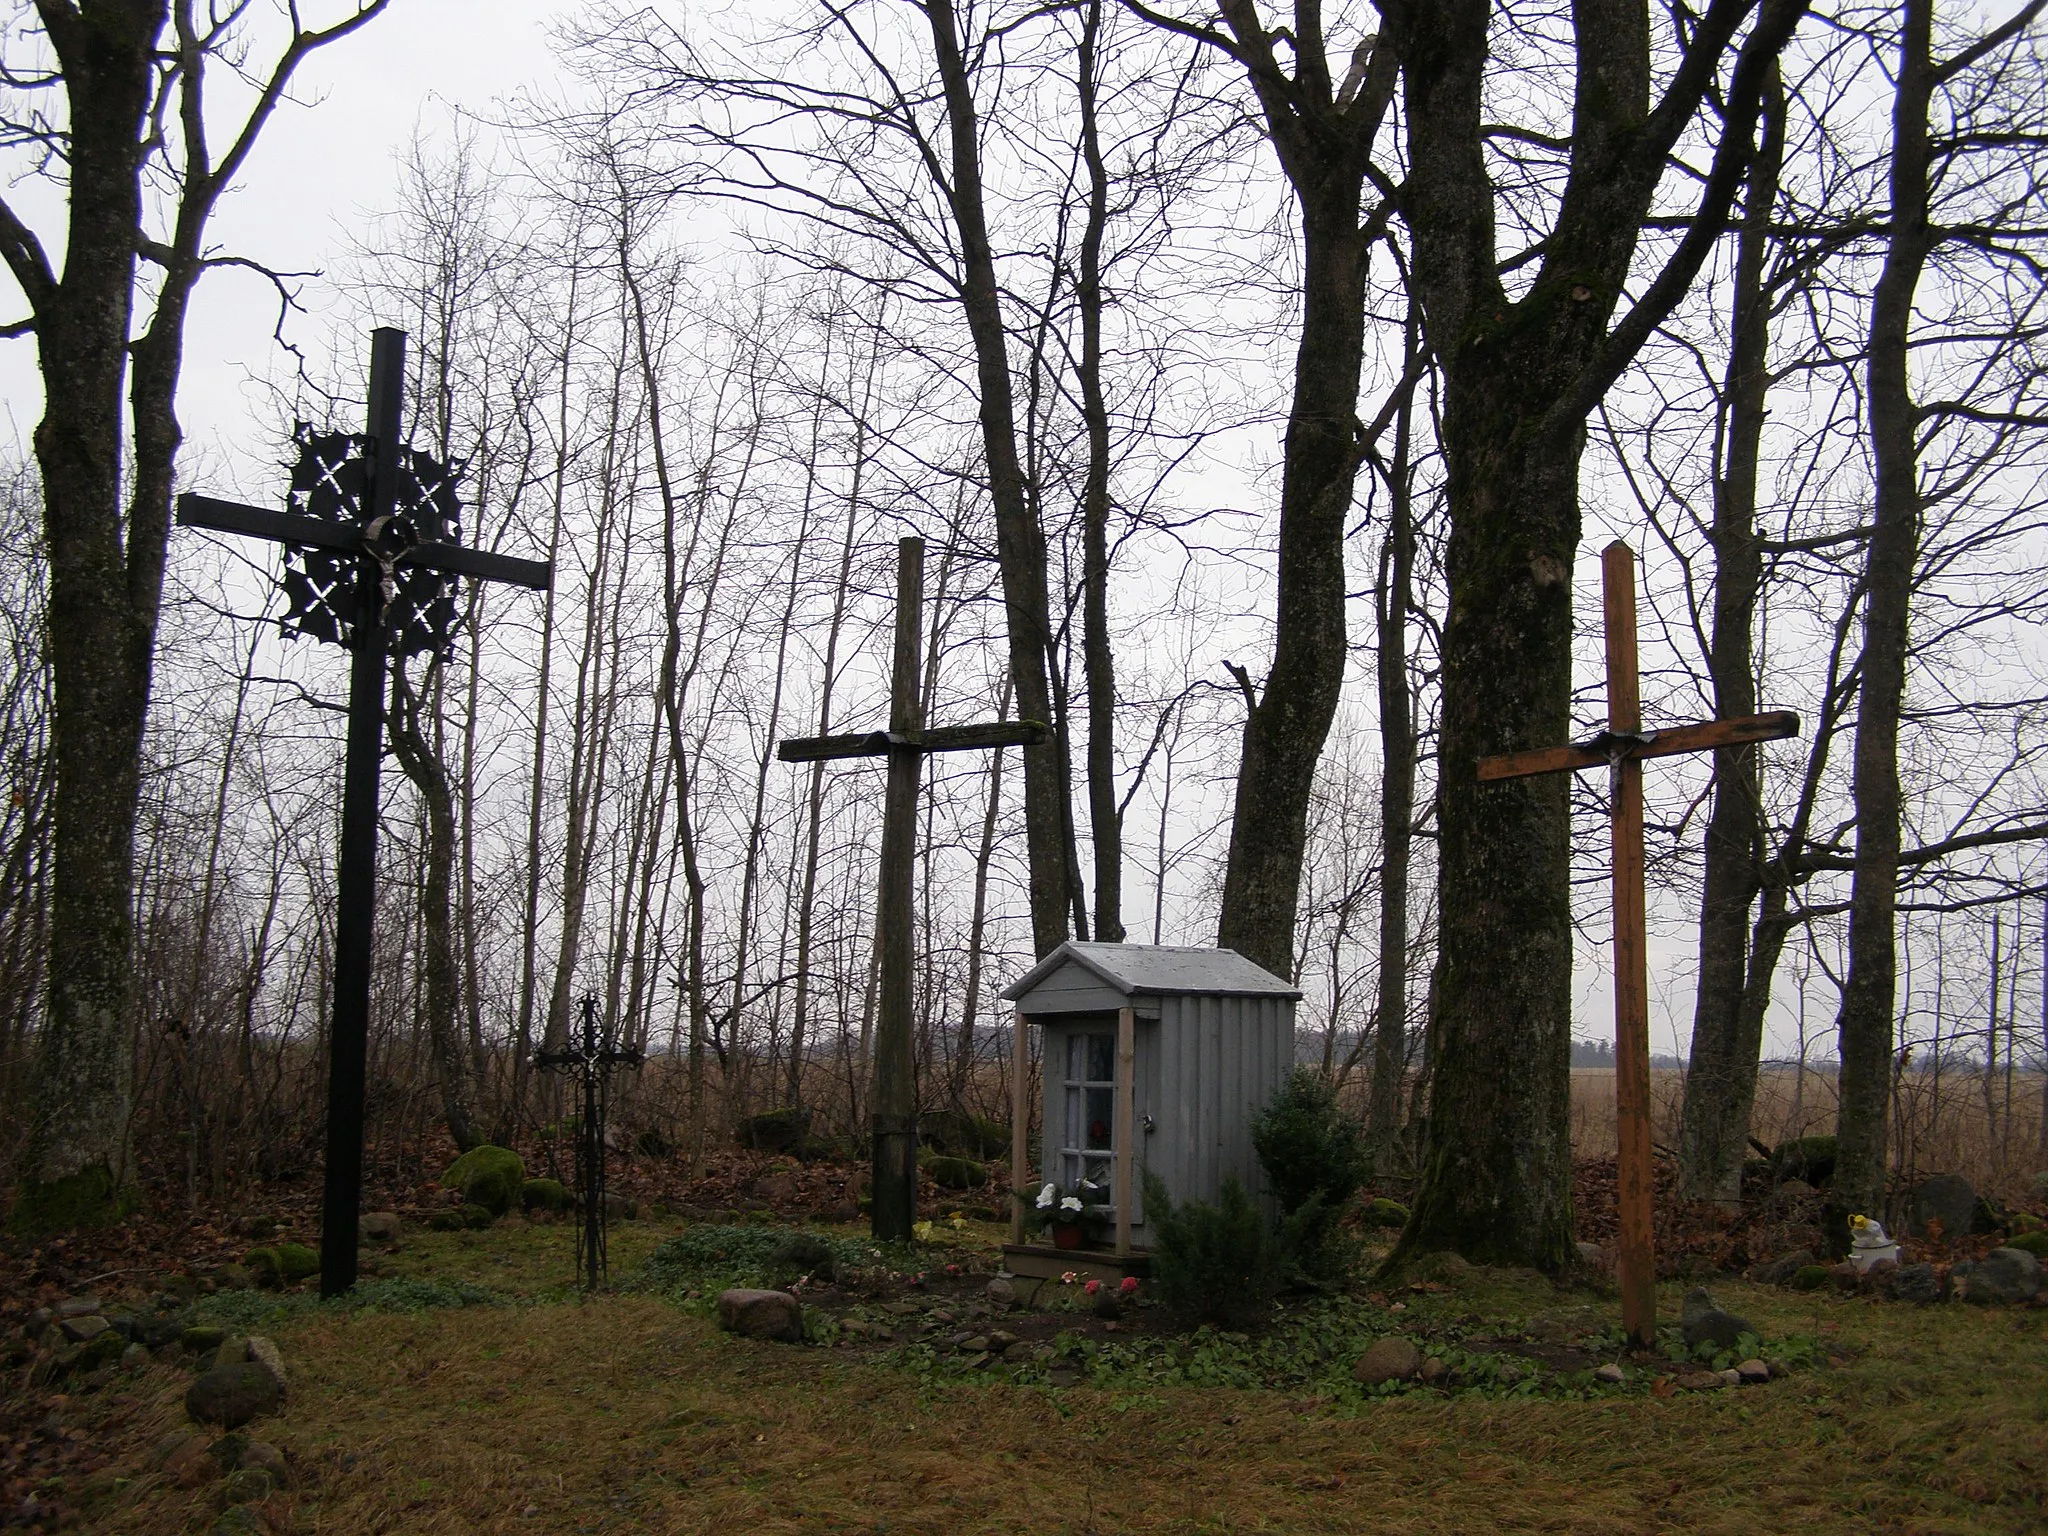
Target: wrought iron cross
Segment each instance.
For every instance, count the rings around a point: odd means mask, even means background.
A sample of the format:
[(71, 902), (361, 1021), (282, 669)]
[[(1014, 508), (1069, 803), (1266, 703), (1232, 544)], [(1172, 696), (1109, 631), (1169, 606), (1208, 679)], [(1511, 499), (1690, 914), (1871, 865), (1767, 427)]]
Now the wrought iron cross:
[(812, 762), (859, 757), (887, 757), (887, 781), (882, 837), (877, 945), (880, 953), (879, 997), (871, 1101), (872, 1167), (872, 1232), (880, 1240), (909, 1241), (916, 1218), (916, 1131), (913, 1038), (914, 994), (914, 887), (916, 816), (923, 757), (931, 753), (1035, 745), (1045, 739), (1046, 727), (1040, 722), (1009, 721), (925, 730), (920, 678), (923, 540), (909, 536), (898, 541), (898, 585), (889, 728), (883, 732), (782, 740), (777, 755), (784, 762)]
[(597, 997), (588, 994), (582, 1001), (582, 1040), (558, 1051), (537, 1051), (531, 1060), (538, 1069), (560, 1068), (575, 1072), (580, 1082), (583, 1102), (578, 1131), (575, 1168), (581, 1217), (578, 1227), (577, 1270), (586, 1290), (595, 1291), (607, 1275), (606, 1136), (610, 1076), (617, 1067), (642, 1065), (642, 1051), (618, 1047), (601, 1035), (597, 1021)]
[(507, 557), (461, 546), (456, 485), (462, 466), (444, 466), (400, 442), (406, 337), (403, 331), (383, 327), (372, 332), (367, 431), (362, 435), (315, 433), (302, 425), (286, 513), (188, 493), (178, 497), (178, 524), (266, 538), (284, 545), (285, 628), (349, 648), (352, 654), (338, 883), (320, 1288), (327, 1297), (348, 1291), (356, 1278), (380, 770), (385, 728), (384, 695), (387, 656), (446, 650), (454, 621), (454, 578), (461, 575), (545, 590), (552, 580), (551, 564)]
[(1776, 712), (1701, 722), (1648, 733), (1641, 731), (1633, 551), (1619, 539), (1602, 551), (1603, 597), (1609, 728), (1587, 742), (1481, 759), (1476, 777), (1485, 782), (1599, 767), (1609, 768), (1614, 939), (1619, 1233), (1617, 1269), (1625, 1330), (1635, 1348), (1654, 1348), (1656, 1319), (1652, 1199), (1646, 916), (1641, 763), (1647, 759), (1797, 736), (1800, 722), (1793, 712)]

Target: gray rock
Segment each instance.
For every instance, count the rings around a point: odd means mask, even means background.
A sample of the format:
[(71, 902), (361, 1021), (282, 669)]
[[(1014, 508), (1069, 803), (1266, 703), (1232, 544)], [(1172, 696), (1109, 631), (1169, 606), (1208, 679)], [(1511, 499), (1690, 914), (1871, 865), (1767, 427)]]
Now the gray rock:
[(1705, 1371), (1683, 1373), (1674, 1379), (1674, 1384), (1678, 1389), (1688, 1391), (1710, 1391), (1723, 1389), (1730, 1384), (1720, 1372)]
[(1418, 1379), (1428, 1385), (1436, 1385), (1441, 1383), (1450, 1375), (1450, 1368), (1442, 1358), (1433, 1356), (1425, 1359), (1418, 1372)]
[(990, 1280), (985, 1287), (985, 1293), (989, 1301), (999, 1308), (1007, 1309), (1015, 1306), (1018, 1300), (1015, 1288), (1011, 1281), (1004, 1278), (998, 1277)]
[(74, 1342), (85, 1343), (109, 1331), (111, 1326), (104, 1317), (96, 1315), (72, 1315), (63, 1317), (58, 1326), (66, 1338)]
[(1703, 1343), (1711, 1343), (1716, 1350), (1731, 1350), (1737, 1347), (1738, 1338), (1746, 1333), (1754, 1336), (1756, 1331), (1747, 1319), (1720, 1309), (1706, 1288), (1695, 1288), (1684, 1298), (1681, 1321), (1683, 1338), (1689, 1351), (1696, 1349)]
[(1351, 1371), (1354, 1381), (1369, 1387), (1391, 1381), (1406, 1381), (1418, 1375), (1422, 1365), (1421, 1353), (1415, 1344), (1405, 1337), (1392, 1336), (1374, 1341)]
[(282, 1407), (286, 1391), (278, 1381), (263, 1365), (248, 1362), (223, 1366), (217, 1365), (194, 1381), (184, 1397), (187, 1414), (197, 1422), (216, 1423), (233, 1430), (259, 1416), (276, 1413)]
[(219, 1346), (213, 1363), (217, 1366), (245, 1363), (249, 1358), (249, 1341), (246, 1336), (235, 1335), (225, 1339)]
[(800, 1305), (794, 1296), (782, 1291), (736, 1288), (722, 1292), (717, 1303), (720, 1327), (746, 1337), (786, 1342), (800, 1342), (804, 1336)]
[(282, 1356), (274, 1342), (263, 1336), (252, 1336), (246, 1340), (246, 1358), (270, 1371), (282, 1387), (289, 1391), (289, 1379)]
[(1770, 1380), (1772, 1373), (1768, 1364), (1760, 1359), (1752, 1358), (1743, 1361), (1735, 1368), (1741, 1382), (1748, 1384), (1759, 1384)]
[(55, 1322), (55, 1315), (49, 1307), (38, 1307), (29, 1314), (23, 1326), (23, 1336), (32, 1340), (37, 1338)]
[(1853, 1262), (1844, 1261), (1830, 1267), (1828, 1271), (1829, 1279), (1841, 1291), (1852, 1291), (1861, 1287), (1862, 1275)]
[(282, 1488), (290, 1485), (289, 1469), (282, 1452), (268, 1443), (237, 1433), (230, 1433), (213, 1444), (208, 1452), (224, 1473), (255, 1470), (266, 1474), (274, 1486)]
[(2033, 1253), (2018, 1248), (1999, 1248), (1977, 1262), (1956, 1265), (1951, 1275), (1958, 1293), (1965, 1300), (1980, 1304), (2017, 1304), (2031, 1301), (2041, 1289), (2041, 1263)]
[(1579, 1261), (1586, 1269), (1598, 1271), (1607, 1268), (1601, 1248), (1596, 1244), (1581, 1240), (1575, 1245)]
[(147, 1346), (138, 1342), (127, 1345), (120, 1358), (120, 1364), (123, 1369), (132, 1372), (139, 1371), (147, 1367), (150, 1362), (150, 1352)]
[(988, 1337), (988, 1348), (999, 1352), (1007, 1349), (1018, 1342), (1018, 1336), (1006, 1330), (999, 1329), (990, 1331)]
[(1923, 1181), (1908, 1194), (1906, 1205), (1906, 1230), (1910, 1236), (1923, 1239), (1932, 1235), (1931, 1224), (1939, 1220), (1941, 1234), (1950, 1239), (1968, 1235), (1977, 1203), (1977, 1193), (1967, 1180), (1956, 1174), (1940, 1174)]
[(1921, 1304), (1933, 1303), (1941, 1299), (1942, 1289), (1940, 1280), (1930, 1263), (1917, 1263), (1901, 1267), (1892, 1278), (1892, 1295), (1900, 1301)]
[(1597, 1368), (1594, 1374), (1596, 1380), (1604, 1384), (1619, 1385), (1625, 1381), (1625, 1370), (1618, 1364), (1609, 1362)]
[(1744, 1379), (1738, 1369), (1728, 1368), (1716, 1373), (1725, 1386), (1736, 1386), (1741, 1384)]
[(1792, 1178), (1786, 1180), (1778, 1186), (1777, 1192), (1779, 1196), (1788, 1201), (1797, 1200), (1813, 1196), (1818, 1192), (1814, 1186), (1806, 1181), (1798, 1178)]
[(359, 1223), (359, 1240), (386, 1243), (396, 1243), (400, 1237), (403, 1226), (396, 1212), (386, 1211), (363, 1213)]
[(974, 1335), (962, 1341), (959, 1347), (963, 1353), (976, 1354), (987, 1352), (991, 1346), (991, 1339), (985, 1335)]
[(1766, 1362), (1769, 1375), (1772, 1379), (1782, 1379), (1788, 1377), (1792, 1374), (1792, 1368), (1789, 1362), (1781, 1357), (1772, 1357)]
[(96, 1294), (87, 1292), (59, 1301), (54, 1314), (59, 1319), (81, 1318), (99, 1315), (103, 1310), (101, 1300)]

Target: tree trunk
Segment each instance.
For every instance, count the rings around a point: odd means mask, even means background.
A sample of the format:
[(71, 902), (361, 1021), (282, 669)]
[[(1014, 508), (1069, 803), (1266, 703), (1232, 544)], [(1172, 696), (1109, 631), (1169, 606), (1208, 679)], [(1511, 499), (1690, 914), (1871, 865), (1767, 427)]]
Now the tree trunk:
[[(1697, 989), (1679, 1152), (1681, 1198), (1733, 1202), (1739, 1195), (1762, 1039), (1762, 1013), (1743, 1008), (1751, 911), (1761, 886), (1763, 826), (1757, 745), (1718, 748), (1714, 756), (1713, 805), (1705, 836)], [(1715, 484), (1713, 624), (1709, 663), (1717, 715), (1724, 718), (1757, 712), (1753, 624), (1763, 579), (1756, 516), (1760, 445), (1766, 418), (1770, 293), (1764, 280), (1783, 149), (1785, 104), (1775, 68), (1766, 87), (1766, 134), (1749, 179), (1735, 266), (1732, 342), (1724, 393), (1727, 415), (1725, 472)]]
[[(969, 68), (962, 54), (953, 0), (923, 0), (947, 108), (950, 182), (947, 191), (959, 243), (959, 295), (974, 347), (981, 433), (997, 532), (997, 553), (1007, 619), (1010, 665), (1021, 719), (1052, 725), (1053, 711), (1047, 669), (1051, 643), (1044, 532), (1034, 516), (1017, 447), (1016, 417), (1000, 291), (984, 208), (978, 120)], [(1059, 946), (1068, 933), (1068, 815), (1059, 746), (1051, 739), (1022, 749), (1033, 944), (1040, 958)]]
[[(403, 658), (393, 659), (389, 727), (392, 750), (406, 776), (421, 796), (427, 835), (419, 898), (422, 1008), (430, 1055), (439, 1081), (444, 1121), (458, 1149), (465, 1152), (481, 1143), (469, 1063), (459, 1021), (460, 974), (456, 956), (452, 904), (452, 881), (457, 851), (454, 799), (446, 766), (422, 724), (423, 700), (410, 687)], [(440, 662), (431, 663), (423, 692), (438, 687)]]
[(1402, 64), (1411, 154), (1405, 215), (1414, 238), (1413, 272), (1445, 383), (1444, 447), (1451, 528), (1440, 757), (1440, 952), (1427, 1152), (1410, 1223), (1389, 1263), (1444, 1247), (1476, 1260), (1562, 1269), (1574, 1259), (1570, 1171), (1571, 948), (1567, 785), (1560, 775), (1480, 785), (1480, 757), (1566, 742), (1570, 733), (1573, 568), (1580, 534), (1578, 475), (1585, 416), (1687, 287), (1708, 252), (1747, 166), (1763, 61), (1776, 55), (1802, 6), (1768, 6), (1727, 89), (1726, 128), (1688, 233), (1612, 334), (1608, 330), (1669, 150), (1694, 113), (1751, 4), (1716, 2), (1699, 19), (1664, 100), (1651, 110), (1650, 18), (1643, 0), (1583, 0), (1573, 8), (1575, 91), (1568, 171), (1534, 283), (1512, 303), (1501, 282), (1482, 102), (1492, 7), (1484, 0), (1383, 6)]
[(1908, 656), (1909, 613), (1918, 553), (1921, 506), (1908, 354), (1914, 296), (1932, 241), (1928, 220), (1929, 108), (1935, 83), (1931, 46), (1933, 0), (1904, 0), (1893, 113), (1889, 243), (1872, 299), (1867, 370), (1868, 416), (1875, 470), (1873, 526), (1866, 557), (1864, 631), (1852, 776), (1857, 835), (1850, 898), (1847, 972), (1837, 1021), (1841, 1059), (1837, 1162), (1829, 1193), (1829, 1235), (1832, 1246), (1846, 1250), (1850, 1215), (1881, 1213), (1884, 1195), (1896, 977), (1895, 921), (1901, 838), (1901, 796), (1897, 746)]

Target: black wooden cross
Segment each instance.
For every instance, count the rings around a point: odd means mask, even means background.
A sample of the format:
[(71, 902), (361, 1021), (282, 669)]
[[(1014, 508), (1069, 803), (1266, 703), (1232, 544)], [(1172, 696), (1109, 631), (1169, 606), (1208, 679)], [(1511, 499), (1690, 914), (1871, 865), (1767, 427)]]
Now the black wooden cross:
[(1646, 759), (1787, 738), (1799, 733), (1797, 714), (1777, 712), (1707, 721), (1646, 733), (1641, 730), (1633, 551), (1619, 539), (1603, 550), (1603, 597), (1609, 728), (1587, 742), (1480, 759), (1477, 779), (1489, 782), (1604, 766), (1610, 771), (1611, 863), (1615, 970), (1618, 1236), (1617, 1269), (1625, 1330), (1635, 1348), (1652, 1349), (1655, 1343), (1655, 1283), (1652, 1206), (1646, 914), (1641, 763)]
[(287, 627), (352, 650), (338, 882), (322, 1241), (321, 1294), (335, 1296), (351, 1289), (356, 1277), (380, 768), (385, 735), (384, 676), (394, 642), (400, 655), (447, 649), (454, 613), (452, 577), (465, 576), (544, 589), (551, 584), (551, 565), (467, 548), (459, 543), (455, 486), (461, 467), (439, 464), (400, 442), (406, 339), (404, 331), (381, 327), (372, 333), (367, 435), (319, 434), (302, 427), (289, 513), (187, 493), (178, 498), (178, 524), (266, 538), (287, 546), (281, 585), (288, 599)]
[(878, 1014), (871, 1095), (872, 1177), (871, 1232), (880, 1240), (909, 1241), (916, 1218), (916, 1128), (913, 1041), (914, 983), (913, 921), (916, 815), (923, 757), (932, 753), (1038, 744), (1047, 734), (1042, 722), (1011, 721), (925, 730), (920, 678), (923, 540), (908, 536), (898, 541), (898, 585), (889, 727), (885, 732), (782, 740), (777, 751), (782, 762), (806, 762), (881, 755), (887, 758), (887, 782), (883, 823), (877, 944), (880, 955)]

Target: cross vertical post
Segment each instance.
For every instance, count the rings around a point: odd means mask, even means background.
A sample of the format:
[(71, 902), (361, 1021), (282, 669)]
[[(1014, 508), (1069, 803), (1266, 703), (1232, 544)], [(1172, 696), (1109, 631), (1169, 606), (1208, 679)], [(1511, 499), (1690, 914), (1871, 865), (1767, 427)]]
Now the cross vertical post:
[(1043, 722), (1009, 721), (927, 729), (920, 681), (923, 541), (912, 535), (898, 541), (898, 576), (889, 725), (887, 731), (782, 740), (777, 747), (778, 760), (795, 763), (882, 756), (887, 761), (876, 940), (879, 962), (877, 1029), (870, 1099), (872, 1154), (871, 1231), (878, 1240), (908, 1241), (915, 1223), (917, 1186), (915, 1072), (913, 1037), (915, 946), (913, 925), (917, 812), (923, 757), (932, 753), (1036, 745), (1047, 737)]
[(878, 1238), (909, 1241), (915, 1218), (917, 1161), (913, 1043), (914, 981), (913, 923), (916, 819), (923, 753), (915, 743), (924, 725), (920, 684), (923, 541), (911, 535), (898, 541), (897, 597), (888, 746), (878, 914), (880, 965), (875, 1070), (871, 1110), (873, 1231)]
[(1617, 1267), (1625, 1330), (1633, 1348), (1653, 1349), (1656, 1325), (1648, 1021), (1647, 954), (1642, 765), (1647, 759), (1797, 736), (1798, 715), (1781, 711), (1693, 723), (1646, 733), (1641, 726), (1633, 551), (1619, 539), (1602, 551), (1603, 601), (1608, 700), (1608, 728), (1591, 740), (1480, 759), (1476, 776), (1482, 783), (1603, 767), (1609, 770), (1616, 1044), (1618, 1246)]
[[(383, 620), (383, 573), (374, 560), (363, 558), (356, 572), (358, 622), (352, 630), (350, 689), (339, 858), (321, 1246), (321, 1294), (328, 1297), (344, 1294), (355, 1284), (363, 1150), (369, 999), (375, 902), (376, 846), (383, 744), (387, 627)], [(395, 503), (405, 361), (405, 333), (380, 327), (372, 333), (367, 448), (364, 458), (366, 523), (392, 515)]]
[[(1625, 1331), (1634, 1345), (1645, 1350), (1654, 1346), (1656, 1324), (1652, 1184), (1642, 763), (1622, 749), (1615, 752), (1610, 771), (1610, 807), (1616, 1045), (1617, 1147), (1619, 1228), (1617, 1266)], [(1639, 739), (1641, 727), (1633, 552), (1618, 540), (1603, 550), (1602, 564), (1609, 735), (1617, 745)]]

